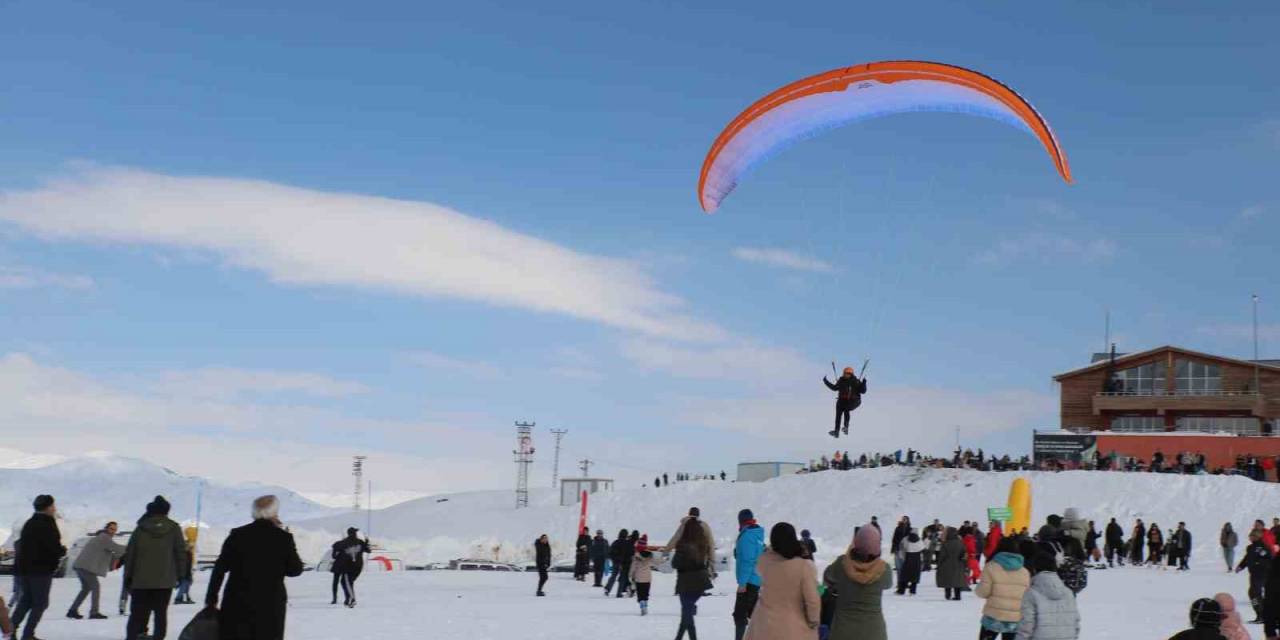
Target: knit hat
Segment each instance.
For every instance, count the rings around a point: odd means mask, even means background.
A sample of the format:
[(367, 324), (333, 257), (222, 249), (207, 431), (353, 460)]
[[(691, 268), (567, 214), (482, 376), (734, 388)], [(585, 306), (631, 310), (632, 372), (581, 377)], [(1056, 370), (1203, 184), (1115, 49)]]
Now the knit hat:
[(853, 552), (873, 557), (879, 557), (881, 554), (881, 534), (879, 529), (869, 524), (859, 528), (855, 534), (852, 542)]
[(167, 516), (170, 511), (170, 503), (162, 496), (157, 495), (153, 501), (147, 505), (146, 510), (147, 515), (156, 515)]
[(642, 552), (646, 551), (648, 546), (646, 541), (648, 540), (647, 535), (641, 535), (638, 540), (635, 546), (635, 550), (638, 552)]
[(1190, 609), (1190, 623), (1193, 628), (1219, 629), (1222, 621), (1222, 606), (1214, 600), (1207, 598), (1200, 598), (1193, 602)]
[(688, 515), (694, 517), (700, 517), (700, 510), (697, 506), (689, 508)]
[(742, 509), (738, 514), (738, 521), (740, 524), (755, 519), (753, 512), (749, 509)]
[(51, 495), (41, 494), (36, 497), (33, 502), (33, 507), (35, 511), (44, 511), (54, 504), (55, 500)]
[(359, 529), (355, 527), (349, 527), (347, 530), (347, 535), (350, 536), (354, 536), (357, 532), (358, 534)]
[(808, 539), (811, 537), (811, 533), (809, 530), (805, 529), (800, 532), (800, 534), (802, 539)]

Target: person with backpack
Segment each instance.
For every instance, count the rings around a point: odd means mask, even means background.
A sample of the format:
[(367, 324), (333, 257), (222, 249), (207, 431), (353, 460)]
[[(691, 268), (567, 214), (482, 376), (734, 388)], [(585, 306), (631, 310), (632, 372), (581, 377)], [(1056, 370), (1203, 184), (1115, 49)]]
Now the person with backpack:
[(1238, 534), (1233, 530), (1231, 522), (1224, 523), (1220, 535), (1220, 545), (1228, 574), (1234, 570), (1235, 550), (1239, 542)]
[[(881, 533), (878, 528), (868, 524), (857, 528), (848, 551), (830, 564), (823, 573), (823, 583), (827, 591), (836, 593), (828, 640), (888, 640), (887, 627), (883, 612), (883, 592), (893, 586), (894, 578), (891, 566), (880, 558), (882, 545)], [(770, 588), (766, 579), (765, 588)]]
[(1080, 618), (1075, 596), (1059, 577), (1057, 564), (1053, 556), (1045, 553), (1038, 553), (1033, 558), (1031, 568), (1032, 572), (1031, 583), (1022, 600), (1019, 625), (1015, 636), (1016, 640), (1074, 640), (1080, 637)]
[(551, 548), (547, 534), (543, 534), (534, 542), (535, 550), (535, 566), (539, 576), (537, 589), (535, 593), (536, 597), (545, 597), (544, 587), (549, 578), (548, 574), (551, 564)]
[(820, 623), (821, 606), (817, 588), (818, 581), (814, 563), (805, 558), (805, 549), (798, 539), (793, 524), (781, 522), (774, 525), (770, 533), (770, 547), (759, 557), (758, 570), (763, 583), (755, 616), (751, 619), (745, 635), (745, 640), (772, 640), (814, 636)]
[(1200, 598), (1192, 603), (1189, 616), (1191, 628), (1180, 632), (1173, 636), (1168, 640), (1224, 640), (1221, 628), (1223, 617), (1223, 612), (1221, 606), (1217, 601), (1207, 598)]
[(677, 571), (676, 591), (681, 607), (680, 625), (675, 640), (683, 640), (686, 632), (691, 640), (697, 640), (695, 620), (697, 612), (697, 602), (712, 586), (710, 564), (712, 558), (711, 541), (705, 534), (703, 530), (696, 522), (689, 526), (682, 527), (674, 546), (675, 552), (672, 559), (672, 567)]
[(635, 548), (635, 554), (630, 569), (629, 579), (635, 590), (636, 596), (642, 616), (647, 615), (652, 578), (652, 570), (656, 563), (653, 553), (648, 548), (646, 535), (640, 535)]
[(665, 551), (673, 551), (684, 534), (685, 529), (691, 526), (697, 528), (705, 541), (705, 547), (709, 549), (708, 564), (710, 568), (712, 580), (714, 579), (716, 562), (715, 549), (715, 539), (712, 531), (708, 523), (700, 518), (700, 509), (696, 506), (690, 508), (687, 516), (681, 519), (680, 523), (666, 546), (658, 550)]
[(104, 527), (93, 535), (73, 562), (72, 567), (81, 584), (80, 590), (67, 612), (67, 617), (73, 619), (84, 618), (79, 612), (79, 608), (86, 598), (90, 599), (89, 619), (107, 619), (100, 611), (100, 578), (105, 577), (124, 556), (127, 548), (113, 541), (118, 529), (117, 522), (108, 522)]
[(1001, 541), (996, 553), (988, 563), (975, 591), (975, 596), (987, 600), (983, 608), (980, 624), (979, 640), (1014, 640), (1021, 617), (1021, 605), (1024, 594), (1030, 585), (1031, 577), (1022, 555), (1018, 553), (1017, 543), (1011, 539)]
[(1238, 573), (1247, 569), (1249, 577), (1248, 594), (1255, 616), (1251, 624), (1262, 624), (1264, 617), (1264, 590), (1273, 559), (1273, 554), (1270, 547), (1262, 541), (1262, 532), (1256, 529), (1249, 533), (1250, 544), (1246, 548), (1243, 557), (1234, 572)]
[(176, 587), (184, 562), (186, 544), (179, 525), (168, 517), (170, 505), (163, 496), (157, 496), (146, 507), (145, 514), (138, 522), (128, 541), (125, 558), (125, 580), (129, 587), (131, 602), (127, 627), (126, 640), (134, 640), (140, 636), (151, 618), (155, 621), (150, 636), (156, 640), (163, 640), (167, 631), (167, 615), (172, 590)]
[(758, 525), (753, 513), (750, 509), (743, 509), (738, 513), (739, 532), (734, 546), (735, 574), (737, 585), (737, 591), (732, 615), (735, 626), (735, 640), (742, 640), (747, 629), (750, 619), (758, 601), (761, 584), (761, 576), (757, 571), (757, 563), (765, 549), (763, 528)]

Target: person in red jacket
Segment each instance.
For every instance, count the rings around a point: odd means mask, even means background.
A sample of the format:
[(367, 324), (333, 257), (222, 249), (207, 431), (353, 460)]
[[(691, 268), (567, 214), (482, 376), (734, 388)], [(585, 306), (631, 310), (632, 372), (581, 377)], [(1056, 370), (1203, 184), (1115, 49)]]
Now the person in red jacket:
[(997, 551), (997, 548), (1003, 536), (1002, 527), (999, 521), (991, 521), (983, 554), (986, 561), (990, 561)]
[(981, 576), (981, 571), (976, 539), (971, 527), (964, 533), (962, 538), (967, 554), (967, 565), (969, 569), (969, 584), (976, 584), (979, 580)]

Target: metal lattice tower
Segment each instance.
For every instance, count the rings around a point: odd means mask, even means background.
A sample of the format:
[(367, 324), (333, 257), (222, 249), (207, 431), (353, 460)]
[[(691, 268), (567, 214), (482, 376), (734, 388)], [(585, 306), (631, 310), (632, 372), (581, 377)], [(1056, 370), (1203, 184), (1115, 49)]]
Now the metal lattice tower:
[(534, 449), (532, 439), (532, 430), (536, 423), (532, 422), (522, 422), (515, 422), (517, 432), (517, 447), (513, 452), (518, 469), (516, 496), (516, 508), (523, 508), (528, 506), (528, 494), (529, 470), (533, 460)]
[(579, 467), (582, 471), (582, 478), (588, 478), (589, 468), (596, 463), (589, 459), (585, 458), (579, 462)]
[(558, 479), (559, 465), (562, 437), (569, 431), (566, 429), (551, 429), (550, 431), (553, 435), (555, 439), (555, 443), (553, 465), (552, 488), (556, 488), (558, 484)]
[(353, 499), (353, 510), (358, 513), (362, 510), (361, 497), (364, 485), (362, 481), (363, 473), (363, 464), (367, 457), (363, 455), (357, 455), (352, 457), (352, 474), (354, 482)]

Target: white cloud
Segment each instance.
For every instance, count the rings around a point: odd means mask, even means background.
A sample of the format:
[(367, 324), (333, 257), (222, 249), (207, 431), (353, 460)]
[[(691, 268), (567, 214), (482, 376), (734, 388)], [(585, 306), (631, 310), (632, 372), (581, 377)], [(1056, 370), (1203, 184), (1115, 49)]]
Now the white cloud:
[(446, 356), (428, 351), (416, 351), (409, 355), (409, 360), (414, 363), (425, 368), (480, 379), (496, 379), (502, 377), (502, 369), (495, 365), (483, 361), (462, 359)]
[(1065, 259), (1089, 263), (1102, 262), (1112, 259), (1117, 253), (1117, 246), (1112, 240), (1105, 238), (1098, 238), (1083, 240), (1061, 235), (1042, 232), (1030, 232), (1001, 240), (994, 246), (978, 254), (975, 259), (979, 263), (993, 265), (1005, 265), (1027, 259), (1037, 259), (1046, 262)]
[[(43, 454), (77, 455), (97, 449), (148, 459), (176, 470), (233, 482), (255, 481), (278, 484), (304, 491), (339, 492), (347, 490), (349, 457), (355, 453), (370, 455), (369, 471), (384, 490), (409, 490), (429, 493), (506, 486), (504, 478), (495, 478), (486, 452), (509, 450), (508, 435), (486, 431), (481, 425), (493, 423), (492, 417), (446, 423), (379, 419), (293, 402), (275, 404), (257, 401), (273, 386), (286, 395), (348, 393), (363, 387), (316, 374), (233, 372), (209, 376), (207, 370), (110, 381), (91, 374), (42, 363), (23, 353), (0, 356), (0, 424), (6, 425), (4, 446)], [(221, 391), (211, 395), (187, 383), (210, 379), (223, 381)], [(230, 398), (251, 389), (256, 395), (250, 398)]]
[(742, 380), (764, 385), (779, 380), (793, 380), (800, 377), (808, 379), (820, 374), (822, 369), (793, 350), (761, 346), (746, 342), (707, 348), (692, 348), (654, 340), (630, 339), (619, 345), (622, 355), (643, 370), (656, 371), (684, 378)]
[(215, 367), (182, 371), (170, 371), (162, 374), (156, 384), (172, 393), (201, 398), (231, 398), (251, 394), (278, 394), (291, 392), (314, 397), (344, 397), (369, 392), (368, 387), (358, 382), (346, 381), (315, 373), (254, 370)]
[(682, 339), (719, 339), (725, 333), (717, 325), (686, 314), (684, 300), (661, 290), (646, 271), (631, 261), (582, 253), (432, 203), (312, 190), (247, 179), (173, 176), (122, 168), (90, 168), (51, 181), (36, 190), (0, 192), (0, 218), (46, 239), (148, 245), (207, 252), (236, 267), (258, 271), (281, 284), (353, 287), (424, 297), (448, 297), (574, 317), (648, 335)]
[(0, 266), (0, 290), (68, 289), (73, 290), (83, 290), (93, 288), (94, 280), (88, 276), (61, 274), (33, 268), (20, 266)]
[(767, 248), (740, 247), (733, 249), (732, 254), (735, 258), (747, 262), (787, 269), (824, 273), (831, 273), (835, 271), (834, 266), (824, 261), (783, 249)]

